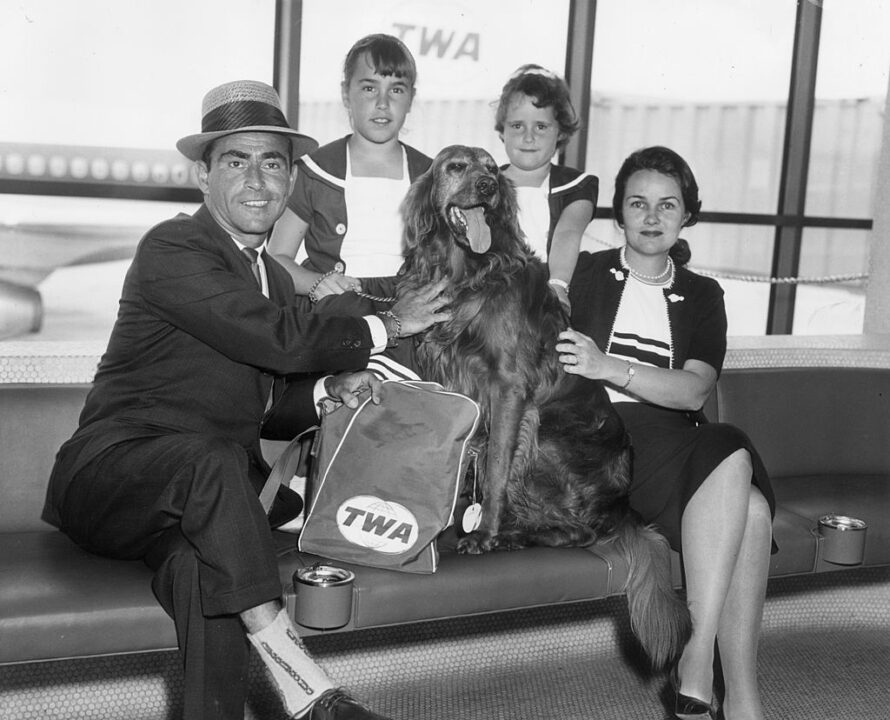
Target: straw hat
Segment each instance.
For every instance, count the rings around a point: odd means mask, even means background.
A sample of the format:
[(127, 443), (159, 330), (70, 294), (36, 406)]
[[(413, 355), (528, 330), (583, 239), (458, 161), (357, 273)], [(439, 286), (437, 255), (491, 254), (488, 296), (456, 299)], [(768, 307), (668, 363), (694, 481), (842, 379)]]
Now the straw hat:
[(176, 144), (177, 149), (190, 160), (200, 160), (207, 144), (223, 136), (241, 132), (270, 132), (290, 136), (295, 158), (318, 148), (318, 143), (313, 139), (294, 130), (289, 126), (282, 110), (279, 95), (273, 87), (258, 81), (242, 80), (224, 84), (210, 90), (204, 97), (202, 107), (202, 132), (181, 138)]

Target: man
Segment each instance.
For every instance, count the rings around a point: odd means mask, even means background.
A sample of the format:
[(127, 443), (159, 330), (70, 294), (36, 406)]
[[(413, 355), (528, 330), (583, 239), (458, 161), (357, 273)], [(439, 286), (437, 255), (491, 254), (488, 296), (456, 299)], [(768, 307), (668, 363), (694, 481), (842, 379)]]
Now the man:
[[(260, 453), (259, 430), (275, 379), (284, 374), (359, 369), (398, 335), (411, 335), (444, 318), (440, 286), (403, 297), (386, 316), (346, 317), (299, 313), (292, 304), (295, 290), (286, 271), (263, 253), (249, 258), (242, 250), (261, 250), (272, 227), (282, 213), (295, 179), (294, 158), (316, 144), (288, 127), (276, 91), (263, 83), (240, 81), (214, 88), (204, 97), (202, 132), (182, 138), (176, 145), (194, 164), (205, 204), (192, 216), (180, 215), (155, 227), (142, 239), (124, 283), (118, 317), (73, 437), (59, 449), (43, 515), (89, 551), (116, 558), (142, 558), (155, 572), (152, 583), (156, 596), (175, 622), (185, 673), (185, 719), (243, 719), (250, 644), (255, 647), (275, 680), (289, 715), (314, 720), (377, 720), (381, 717), (340, 691), (306, 653), (280, 603), (281, 589), (269, 522), (256, 496), (269, 470)], [(327, 392), (345, 398), (370, 382), (363, 374), (326, 379)]]

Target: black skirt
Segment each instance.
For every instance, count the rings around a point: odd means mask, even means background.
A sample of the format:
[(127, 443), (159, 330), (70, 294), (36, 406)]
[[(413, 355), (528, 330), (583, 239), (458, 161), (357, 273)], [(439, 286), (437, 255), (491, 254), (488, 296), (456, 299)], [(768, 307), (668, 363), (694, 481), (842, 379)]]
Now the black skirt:
[(688, 413), (635, 402), (619, 402), (614, 406), (622, 418), (630, 435), (633, 448), (633, 472), (630, 495), (630, 504), (646, 522), (654, 524), (678, 552), (681, 548), (680, 524), (683, 511), (693, 494), (720, 463), (737, 450), (744, 449), (750, 453), (753, 469), (752, 481), (767, 500), (773, 517), (775, 513), (775, 499), (768, 475), (761, 459), (748, 436), (734, 425), (723, 423), (696, 423)]

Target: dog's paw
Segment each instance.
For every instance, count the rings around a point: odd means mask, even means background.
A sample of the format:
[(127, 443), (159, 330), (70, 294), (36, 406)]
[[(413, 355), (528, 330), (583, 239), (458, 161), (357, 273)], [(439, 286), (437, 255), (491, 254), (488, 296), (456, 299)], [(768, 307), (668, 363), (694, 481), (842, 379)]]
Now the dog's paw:
[(491, 548), (495, 550), (507, 551), (512, 550), (517, 550), (527, 546), (524, 536), (519, 533), (513, 532), (503, 532), (492, 538)]
[(465, 554), (481, 554), (492, 549), (492, 537), (488, 534), (477, 531), (473, 531), (458, 541), (457, 548), (458, 553)]

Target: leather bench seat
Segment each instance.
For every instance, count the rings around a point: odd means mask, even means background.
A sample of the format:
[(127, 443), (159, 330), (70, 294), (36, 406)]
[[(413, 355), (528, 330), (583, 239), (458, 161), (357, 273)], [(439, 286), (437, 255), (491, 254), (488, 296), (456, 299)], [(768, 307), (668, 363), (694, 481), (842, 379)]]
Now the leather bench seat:
[[(357, 566), (298, 551), (292, 541), (279, 552), (282, 585), (289, 610), (294, 614), (297, 601), (292, 582), (293, 572), (317, 563), (330, 564), (350, 570), (355, 574), (351, 621), (340, 630), (348, 630), (511, 610), (538, 606), (598, 599), (623, 592), (628, 569), (625, 561), (610, 544), (599, 544), (586, 548), (530, 548), (512, 552), (499, 552), (473, 556), (458, 555), (446, 549), (440, 556), (440, 566), (433, 575), (419, 575)], [(770, 576), (790, 575), (813, 572), (817, 565), (818, 539), (813, 521), (780, 506), (774, 525), (774, 536), (781, 550), (771, 558)], [(672, 576), (676, 587), (681, 585), (680, 559), (678, 553), (672, 553)], [(313, 629), (301, 628), (307, 634), (313, 634)]]
[(890, 483), (885, 475), (857, 475), (833, 474), (814, 478), (810, 476), (782, 477), (774, 485), (778, 503), (785, 509), (805, 518), (815, 528), (820, 517), (830, 513), (857, 518), (867, 523), (864, 557), (864, 564), (869, 566), (890, 564)]
[[(174, 626), (155, 599), (150, 588), (151, 573), (142, 562), (110, 560), (83, 551), (60, 532), (0, 533), (0, 663), (19, 662), (169, 649), (177, 647)], [(600, 598), (621, 592), (627, 571), (621, 559), (610, 556), (611, 548), (595, 549), (535, 549), (470, 557), (444, 551), (438, 571), (432, 575), (417, 575), (345, 565), (356, 573), (353, 604), (355, 621), (344, 629), (354, 629)], [(276, 533), (283, 590), (293, 611), (292, 575), (298, 569), (322, 559), (296, 551), (294, 536)]]
[[(73, 430), (88, 387), (82, 385), (0, 386), (0, 664), (167, 649), (176, 647), (174, 626), (151, 594), (149, 570), (140, 562), (111, 561), (87, 553), (39, 519), (54, 452)], [(816, 529), (819, 516), (832, 512), (858, 517), (868, 522), (865, 565), (890, 564), (890, 450), (887, 440), (890, 369), (780, 368), (765, 370), (729, 370), (722, 375), (716, 397), (709, 405), (709, 416), (731, 421), (747, 430), (771, 474), (779, 505), (773, 530), (780, 551), (771, 557), (771, 577), (839, 569), (820, 559), (820, 539)], [(439, 570), (433, 575), (417, 575), (346, 565), (356, 574), (349, 630), (595, 599), (622, 592), (627, 570), (610, 545), (585, 549), (533, 549), (465, 557), (443, 550)], [(292, 612), (295, 606), (291, 579), (294, 571), (320, 559), (297, 551), (295, 536), (276, 533), (283, 591)], [(679, 559), (674, 553), (673, 578), (679, 584)]]
[(0, 663), (28, 661), (176, 648), (175, 630), (172, 622), (155, 599), (150, 588), (151, 573), (142, 562), (110, 560), (85, 552), (59, 531), (44, 532), (0, 533)]
[[(157, 603), (150, 589), (150, 571), (140, 562), (114, 561), (86, 553), (59, 532), (0, 533), (0, 663), (166, 649), (175, 647), (175, 632), (171, 621)], [(628, 568), (611, 546), (597, 545), (587, 549), (560, 549), (538, 548), (465, 557), (446, 550), (441, 554), (439, 571), (432, 575), (418, 575), (336, 563), (355, 572), (352, 619), (342, 630), (349, 630), (595, 599), (621, 593)], [(818, 543), (815, 527), (821, 509), (792, 512), (781, 501), (773, 531), (781, 551), (771, 559), (770, 576), (812, 572), (817, 569)], [(292, 614), (296, 605), (291, 578), (296, 570), (326, 560), (297, 550), (294, 536), (277, 534), (282, 589)], [(866, 565), (887, 563), (887, 519), (883, 522), (870, 527)], [(810, 489), (835, 485), (833, 478), (800, 478)], [(674, 579), (679, 586), (679, 559), (674, 552)], [(886, 491), (878, 497), (888, 508)], [(832, 492), (827, 489), (821, 497), (832, 498)]]
[[(174, 626), (156, 601), (150, 589), (150, 571), (140, 562), (108, 560), (85, 552), (59, 532), (0, 533), (0, 663), (169, 649), (176, 646)], [(597, 599), (622, 592), (628, 567), (611, 545), (596, 545), (586, 549), (534, 548), (466, 557), (446, 549), (441, 553), (439, 570), (433, 575), (418, 575), (336, 563), (355, 572), (352, 619), (341, 631)], [(817, 544), (812, 521), (781, 508), (775, 524), (776, 539), (782, 549), (772, 560), (771, 575), (813, 572), (816, 561)], [(294, 571), (325, 559), (297, 551), (295, 536), (276, 533), (283, 592), (291, 613), (296, 609), (292, 581)], [(679, 558), (674, 552), (674, 581), (679, 586)], [(300, 628), (306, 634), (316, 634), (316, 629)]]
[(282, 581), (288, 606), (293, 610), (296, 602), (291, 579), (297, 569), (310, 566), (317, 562), (329, 563), (355, 572), (351, 623), (342, 629), (356, 629), (435, 619), (440, 619), (600, 598), (621, 592), (626, 578), (627, 566), (607, 547), (594, 546), (590, 549), (573, 548), (567, 549), (531, 548), (513, 552), (499, 552), (468, 556), (447, 552), (441, 553), (439, 569), (433, 574), (421, 575), (364, 567), (332, 561), (292, 549), (281, 556)]

